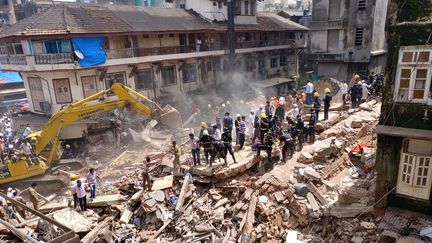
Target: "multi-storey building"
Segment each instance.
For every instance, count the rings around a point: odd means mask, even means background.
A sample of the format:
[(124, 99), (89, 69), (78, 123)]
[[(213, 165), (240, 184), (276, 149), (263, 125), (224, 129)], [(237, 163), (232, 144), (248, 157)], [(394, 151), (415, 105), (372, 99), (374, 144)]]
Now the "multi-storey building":
[(349, 80), (354, 72), (366, 74), (369, 72), (381, 72), (384, 68), (386, 57), (385, 28), (385, 24), (388, 0), (313, 0), (312, 15), (312, 20), (310, 23), (311, 36), (310, 43), (311, 54), (309, 58), (315, 62), (315, 68), (319, 75), (331, 77), (341, 80)]
[[(56, 4), (38, 14), (25, 19), (10, 27), (0, 33), (0, 61), (4, 70), (17, 71), (22, 75), (32, 112), (51, 114), (65, 105), (110, 87), (112, 83), (119, 82), (127, 85), (153, 99), (174, 99), (177, 94), (205, 89), (221, 84), (223, 74), (228, 68), (227, 53), (227, 30), (226, 23), (210, 22), (208, 15), (204, 18), (206, 11), (188, 10), (173, 8), (149, 8), (119, 5)], [(278, 77), (288, 80), (297, 76), (297, 55), (300, 49), (305, 47), (304, 34), (309, 29), (274, 14), (256, 14), (249, 1), (241, 1), (241, 7), (236, 17), (236, 70), (244, 75), (250, 82)], [(200, 0), (217, 9), (225, 9), (223, 1)], [(99, 61), (89, 60), (85, 53), (90, 49), (98, 54)]]
[[(380, 202), (387, 202), (387, 205), (406, 208), (431, 214), (432, 206), (431, 188), (432, 182), (432, 58), (431, 18), (432, 10), (430, 1), (413, 1), (406, 4), (398, 1), (391, 1), (389, 8), (389, 14), (387, 32), (389, 46), (381, 116), (379, 124), (376, 130), (378, 137), (376, 167), (378, 174), (376, 199)], [(388, 200), (379, 200), (383, 198)]]

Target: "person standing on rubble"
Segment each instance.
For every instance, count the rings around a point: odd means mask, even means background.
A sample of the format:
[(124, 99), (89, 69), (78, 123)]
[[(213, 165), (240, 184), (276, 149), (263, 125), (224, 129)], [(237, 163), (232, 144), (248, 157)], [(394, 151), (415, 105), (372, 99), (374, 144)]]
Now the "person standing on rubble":
[(87, 206), (86, 201), (87, 203), (86, 196), (86, 186), (82, 182), (81, 180), (77, 180), (76, 184), (74, 188), (77, 194), (78, 200), (80, 207), (81, 211), (86, 211), (87, 208), (85, 207)]
[(89, 171), (86, 176), (87, 182), (89, 186), (90, 190), (90, 201), (94, 200), (96, 197), (96, 185), (97, 181), (101, 181), (101, 179), (97, 175), (94, 168), (89, 168)]
[(249, 139), (253, 140), (254, 130), (254, 124), (255, 114), (254, 110), (251, 110), (248, 118), (247, 125), (247, 132)]
[(200, 152), (199, 139), (195, 137), (193, 133), (190, 133), (189, 135), (189, 139), (188, 143), (191, 149), (192, 159), (193, 157), (194, 166), (200, 165)]
[(78, 178), (78, 176), (74, 174), (72, 174), (69, 176), (70, 180), (69, 186), (71, 195), (73, 196), (74, 204), (74, 208), (75, 210), (78, 205), (78, 198), (76, 190), (75, 191), (76, 186), (76, 182)]
[(308, 127), (309, 142), (312, 144), (314, 143), (315, 139), (315, 126), (317, 122), (318, 119), (317, 119), (315, 110), (313, 109), (311, 109), (310, 112), (310, 117)]
[(252, 146), (255, 144), (256, 139), (260, 139), (260, 120), (258, 116), (259, 115), (255, 115), (254, 120), (253, 129)]
[(232, 133), (233, 125), (233, 120), (230, 116), (230, 114), (231, 113), (227, 112), (226, 111), (225, 116), (223, 120), (223, 130), (228, 129), (230, 133)]
[(236, 139), (235, 143), (238, 144), (239, 144), (239, 128), (241, 119), (241, 115), (240, 114), (236, 114), (236, 118), (234, 122), (235, 130), (235, 135)]
[[(13, 193), (14, 198), (13, 199), (18, 202), (23, 204), (26, 205), (26, 202), (23, 197), (19, 195), (17, 190), (14, 190)], [(26, 218), (25, 211), (24, 209), (17, 205), (14, 205), (14, 210), (24, 219)]]
[(235, 157), (232, 145), (232, 138), (231, 134), (228, 129), (225, 129), (222, 135), (222, 137), (221, 141), (223, 142), (225, 149), (225, 153), (226, 155), (228, 151), (230, 153), (233, 159), (234, 163), (237, 163)]
[[(172, 145), (171, 152), (174, 156), (173, 164), (174, 170), (174, 171), (178, 171), (181, 167), (180, 162), (180, 151), (178, 147), (177, 146), (176, 141), (172, 141)], [(203, 135), (204, 137), (204, 133), (203, 131)], [(205, 131), (207, 131), (206, 129)], [(207, 133), (208, 135), (208, 132)]]
[(260, 157), (260, 152), (261, 150), (265, 150), (267, 153), (267, 157), (268, 163), (272, 168), (272, 148), (273, 142), (272, 135), (271, 133), (267, 133), (264, 135), (264, 139), (263, 143), (258, 145), (257, 148), (257, 157)]
[(268, 101), (267, 99), (266, 104), (264, 108), (264, 111), (267, 117), (271, 115), (272, 115), (272, 107), (269, 100)]
[[(210, 158), (210, 162), (209, 159), (210, 154), (213, 149), (213, 144), (212, 144), (215, 140), (214, 138), (210, 136), (207, 130), (205, 130), (201, 139), (200, 138), (200, 143), (203, 147), (204, 148), (204, 152), (206, 163), (210, 166), (212, 166), (213, 158)], [(226, 128), (230, 134), (231, 134), (231, 131), (227, 128)]]
[(213, 125), (213, 137), (216, 138), (214, 139), (219, 141), (221, 138), (222, 133), (218, 127), (216, 126), (218, 125)]
[(316, 121), (318, 121), (319, 117), (319, 112), (321, 108), (321, 100), (319, 98), (319, 93), (317, 92), (315, 92), (313, 96), (314, 97), (313, 104), (313, 108), (315, 112), (316, 117)]
[(36, 190), (37, 184), (38, 183), (32, 183), (30, 187), (28, 189), (30, 201), (31, 201), (35, 210), (38, 210), (38, 206), (39, 200), (38, 201), (39, 195)]
[(352, 86), (350, 90), (351, 99), (352, 105), (352, 109), (357, 108), (360, 103), (360, 102), (362, 95), (362, 84), (359, 80), (357, 84)]
[(244, 116), (242, 116), (239, 125), (239, 143), (240, 147), (238, 148), (242, 149), (244, 145), (245, 141), (246, 133), (246, 117)]
[(149, 191), (151, 190), (152, 183), (149, 174), (149, 169), (150, 157), (147, 156), (143, 164), (142, 179), (143, 184), (142, 185), (143, 189)]
[(30, 128), (29, 124), (26, 124), (26, 126), (22, 135), (21, 140), (22, 140), (26, 139), (28, 135), (32, 133), (32, 129)]
[(325, 97), (323, 101), (324, 101), (324, 120), (328, 120), (329, 117), (328, 114), (330, 106), (330, 103), (332, 99), (331, 92), (329, 88), (326, 88), (325, 91)]
[(264, 135), (268, 132), (270, 127), (269, 126), (269, 120), (267, 119), (267, 115), (265, 113), (261, 113), (260, 128), (260, 139), (261, 143), (263, 143), (264, 137)]
[(206, 122), (202, 121), (204, 122), (201, 122), (201, 126), (199, 134), (199, 138), (201, 138), (204, 130), (207, 130), (207, 126)]
[(311, 80), (308, 80), (308, 81), (305, 87), (306, 89), (306, 103), (307, 105), (311, 105), (313, 101), (313, 97), (312, 97), (314, 89), (314, 85), (313, 85)]
[(348, 86), (346, 82), (347, 81), (342, 81), (341, 85), (340, 86), (340, 91), (342, 94), (342, 96), (343, 106), (347, 105), (346, 104), (346, 96), (348, 92)]

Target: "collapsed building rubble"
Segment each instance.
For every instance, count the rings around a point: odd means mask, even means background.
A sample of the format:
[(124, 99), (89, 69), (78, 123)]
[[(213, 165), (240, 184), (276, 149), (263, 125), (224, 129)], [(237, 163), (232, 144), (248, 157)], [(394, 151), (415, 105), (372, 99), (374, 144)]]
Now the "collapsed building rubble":
[[(285, 163), (276, 163), (280, 151), (275, 149), (272, 154), (276, 168), (261, 175), (257, 173), (264, 164), (266, 153), (258, 158), (253, 151), (246, 149), (238, 152), (242, 158), (240, 164), (230, 164), (227, 168), (217, 164), (212, 167), (191, 168), (189, 155), (181, 156), (182, 170), (173, 174), (172, 155), (168, 152), (148, 149), (141, 153), (126, 149), (111, 160), (106, 171), (100, 175), (110, 179), (98, 187), (98, 197), (88, 205), (90, 210), (78, 213), (68, 208), (71, 198), (61, 198), (40, 208), (41, 210), (60, 222), (68, 226), (83, 237), (81, 242), (124, 242), (128, 240), (135, 242), (319, 242), (327, 240), (338, 242), (374, 242), (379, 236), (378, 226), (380, 218), (370, 213), (373, 205), (372, 194), (375, 186), (373, 169), (373, 130), (379, 111), (379, 103), (372, 101), (365, 104), (357, 111), (350, 116), (344, 111), (331, 119), (321, 123), (323, 129), (316, 144), (306, 146)], [(152, 189), (148, 191), (142, 188), (140, 163), (144, 158), (144, 154), (151, 157), (149, 172), (153, 182)], [(42, 221), (36, 220), (31, 229), (43, 228)], [(371, 145), (358, 150), (352, 151), (359, 143)]]

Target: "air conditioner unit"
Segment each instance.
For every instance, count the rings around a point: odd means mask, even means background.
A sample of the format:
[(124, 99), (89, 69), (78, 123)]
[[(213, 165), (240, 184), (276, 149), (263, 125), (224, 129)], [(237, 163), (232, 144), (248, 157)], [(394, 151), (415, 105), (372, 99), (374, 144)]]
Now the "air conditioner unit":
[(43, 112), (47, 112), (51, 111), (51, 104), (47, 101), (42, 101), (44, 102), (40, 102), (40, 106)]

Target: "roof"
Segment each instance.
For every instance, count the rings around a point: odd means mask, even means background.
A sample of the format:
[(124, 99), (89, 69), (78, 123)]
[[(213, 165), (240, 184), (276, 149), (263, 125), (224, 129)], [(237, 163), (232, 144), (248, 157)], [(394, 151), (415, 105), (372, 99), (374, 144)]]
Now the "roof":
[(275, 86), (282, 84), (288, 83), (295, 82), (295, 80), (290, 78), (272, 78), (270, 79), (262, 80), (255, 83), (259, 88), (267, 88)]
[[(37, 14), (31, 16), (3, 30), (0, 34), (0, 38), (13, 37), (30, 37), (52, 35), (72, 35), (79, 36), (84, 34), (89, 35), (104, 35), (120, 33), (153, 32), (209, 31), (216, 30), (223, 31), (228, 27), (223, 23), (210, 23), (201, 18), (197, 15), (185, 10), (176, 8), (152, 8), (135, 6), (119, 5), (101, 5), (70, 3), (62, 3), (53, 5)], [(305, 27), (272, 13), (259, 13), (257, 16), (258, 25), (236, 25), (237, 30), (245, 30), (280, 31), (289, 30), (305, 31), (309, 30)]]
[(407, 137), (423, 139), (432, 139), (432, 130), (415, 129), (411, 128), (398, 127), (392, 126), (382, 125), (378, 125), (376, 129), (376, 133), (381, 135), (385, 135), (399, 137)]

